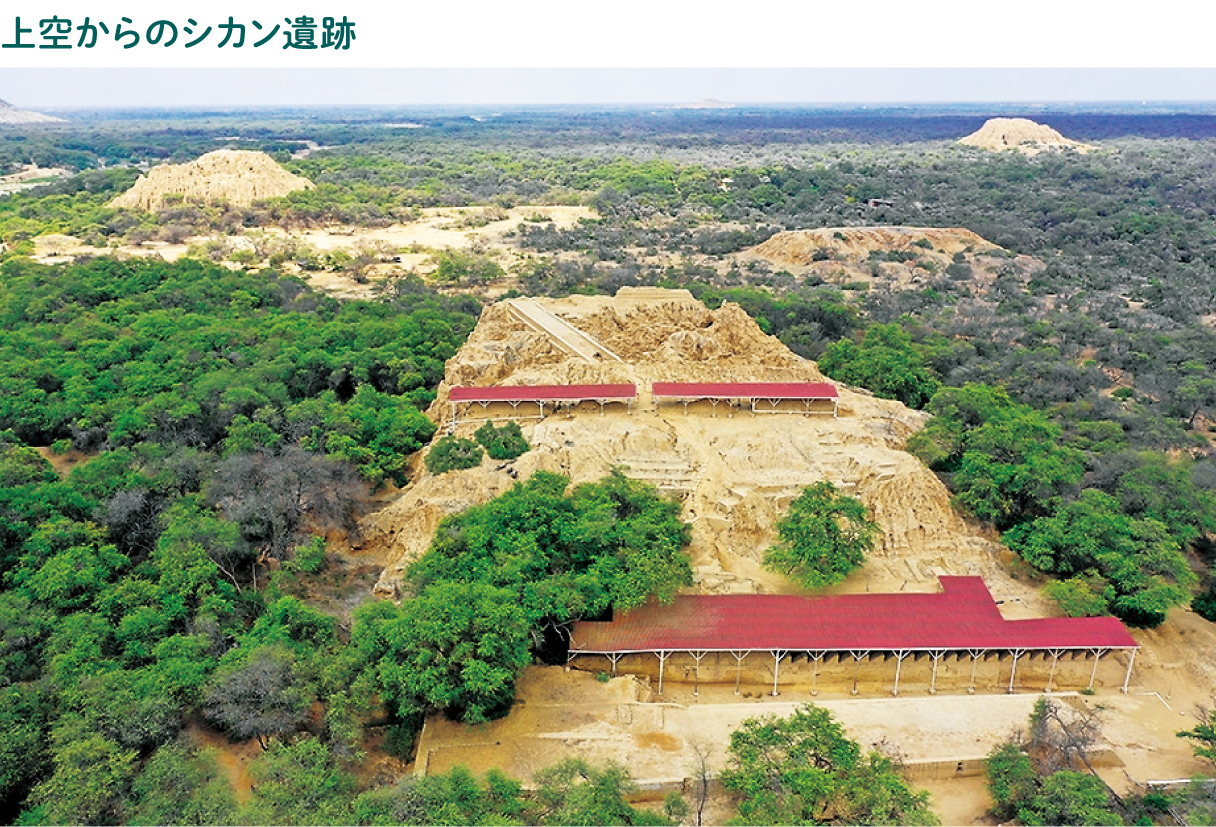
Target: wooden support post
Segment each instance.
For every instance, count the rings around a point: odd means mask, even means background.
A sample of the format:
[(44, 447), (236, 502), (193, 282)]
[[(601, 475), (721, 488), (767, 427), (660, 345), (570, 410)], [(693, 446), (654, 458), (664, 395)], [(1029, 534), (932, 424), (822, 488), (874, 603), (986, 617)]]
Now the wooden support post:
[(859, 690), (858, 684), (859, 680), (860, 659), (867, 653), (854, 651), (850, 653), (854, 659), (855, 665), (855, 672), (853, 686), (851, 694), (857, 695)]
[(617, 665), (619, 660), (622, 656), (622, 653), (609, 653), (607, 656), (610, 660), (612, 664), (612, 673), (614, 677), (617, 675)]
[(906, 651), (896, 651), (895, 655), (897, 659), (897, 664), (894, 687), (892, 692), (893, 696), (898, 696), (899, 692), (899, 682), (902, 665), (902, 661), (910, 654)]
[(665, 661), (671, 653), (663, 651), (657, 651), (656, 654), (660, 662), (660, 667), (658, 693), (661, 695), (663, 692), (663, 685)]
[(781, 659), (785, 656), (786, 652), (782, 650), (772, 650), (772, 654), (775, 662), (774, 669), (774, 681), (772, 694), (774, 697), (779, 695), (778, 687), (779, 675), (779, 666)]
[(1103, 649), (1093, 649), (1093, 670), (1090, 674), (1090, 686), (1086, 687), (1092, 690), (1094, 681), (1098, 680), (1098, 663), (1102, 658), (1103, 654), (1108, 652)]
[(809, 657), (814, 661), (814, 665), (812, 691), (811, 692), (812, 696), (817, 696), (817, 679), (818, 677), (820, 664), (824, 656), (824, 653), (821, 652), (817, 653), (808, 653)]
[(734, 695), (740, 695), (741, 666), (742, 660), (749, 654), (745, 651), (741, 653), (733, 651), (730, 653), (736, 658), (737, 664), (736, 687), (735, 685)]
[(1007, 694), (1013, 694), (1017, 664), (1019, 659), (1025, 652), (1024, 650), (1016, 649), (1011, 651), (1013, 657), (1013, 661), (1010, 680)]
[(1129, 685), (1130, 677), (1134, 663), (1137, 650), (1132, 648), (1124, 683), (1122, 687), (1122, 693), (1127, 695)]
[(1059, 656), (1062, 654), (1062, 650), (1055, 649), (1057, 650), (1048, 650), (1052, 657), (1052, 664), (1049, 673), (1049, 678), (1045, 688), (1045, 692), (1051, 692), (1053, 689), (1054, 671), (1055, 672)]
[(695, 662), (694, 683), (694, 696), (699, 696), (699, 665), (706, 652), (702, 651), (703, 652), (691, 652), (689, 653)]
[(931, 680), (929, 691), (931, 695), (936, 693), (935, 685), (939, 661), (944, 656), (944, 651), (929, 652), (933, 662)]
[(972, 665), (970, 683), (968, 689), (968, 694), (974, 694), (975, 690), (975, 676), (978, 659), (982, 652), (975, 650), (969, 650), (972, 662)]

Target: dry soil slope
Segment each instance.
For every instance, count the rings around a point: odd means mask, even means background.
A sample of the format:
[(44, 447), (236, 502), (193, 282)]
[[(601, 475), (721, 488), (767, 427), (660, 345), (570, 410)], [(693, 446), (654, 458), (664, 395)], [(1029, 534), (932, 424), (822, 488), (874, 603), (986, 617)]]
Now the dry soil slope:
[(223, 201), (240, 206), (249, 206), (254, 202), (313, 187), (312, 182), (288, 172), (262, 151), (218, 150), (206, 154), (189, 163), (181, 165), (167, 164), (155, 167), (139, 178), (129, 190), (113, 200), (109, 206), (154, 211), (164, 206), (166, 195), (179, 195), (190, 201)]
[[(842, 387), (839, 417), (798, 415), (713, 414), (706, 402), (685, 411), (678, 403), (655, 408), (648, 391), (653, 381), (823, 381), (817, 367), (760, 330), (740, 307), (730, 304), (711, 312), (684, 291), (624, 290), (617, 296), (538, 300), (547, 309), (596, 338), (624, 360), (592, 362), (567, 356), (513, 318), (504, 302), (488, 307), (465, 346), (450, 362), (430, 415), (438, 422), (448, 416), (447, 392), (452, 385), (603, 383), (634, 382), (642, 394), (631, 414), (614, 405), (602, 417), (596, 406), (520, 422), (533, 449), (510, 465), (486, 460), (481, 467), (434, 477), (422, 471), (393, 503), (364, 522), (365, 554), (379, 554), (388, 563), (377, 589), (382, 594), (397, 594), (403, 567), (425, 549), (440, 518), (488, 499), (540, 468), (566, 474), (576, 483), (602, 478), (614, 465), (626, 465), (631, 475), (653, 480), (682, 499), (684, 518), (692, 524), (692, 553), (699, 591), (791, 591), (789, 582), (760, 569), (760, 552), (773, 540), (774, 524), (803, 486), (828, 478), (867, 503), (884, 530), (875, 556), (842, 590), (933, 590), (937, 574), (983, 574), (998, 592), (1005, 586), (1032, 600), (1033, 592), (1008, 579), (999, 563), (1000, 548), (972, 531), (951, 509), (947, 491), (933, 474), (902, 448), (908, 435), (923, 425), (924, 414)], [(470, 436), (477, 423), (461, 423), (456, 433)]]
[(1084, 153), (1093, 148), (1089, 145), (1067, 138), (1051, 127), (1023, 118), (991, 118), (979, 130), (958, 140), (960, 144), (995, 150), (1015, 149), (1030, 154), (1045, 150), (1071, 149)]

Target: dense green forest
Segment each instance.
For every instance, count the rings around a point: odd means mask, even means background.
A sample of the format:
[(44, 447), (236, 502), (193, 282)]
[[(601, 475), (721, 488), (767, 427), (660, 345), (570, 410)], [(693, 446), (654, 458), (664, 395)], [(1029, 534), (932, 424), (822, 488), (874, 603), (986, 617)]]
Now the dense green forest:
[[(685, 286), (710, 307), (736, 301), (767, 330), (833, 377), (935, 414), (908, 446), (949, 484), (959, 508), (996, 529), (1069, 615), (1115, 614), (1134, 625), (1156, 626), (1183, 603), (1216, 620), (1212, 538), (1216, 530), (1216, 331), (1216, 118), (1205, 114), (1106, 115), (1083, 111), (1036, 115), (1074, 139), (1102, 142), (1093, 153), (993, 153), (952, 143), (984, 122), (983, 113), (530, 111), (477, 120), (452, 112), (284, 113), (251, 124), (221, 113), (86, 113), (71, 125), (0, 131), (0, 167), (33, 162), (75, 169), (73, 176), (0, 199), (0, 695), (0, 818), (23, 823), (577, 823), (661, 823), (686, 817), (678, 800), (653, 813), (626, 805), (627, 771), (558, 765), (527, 795), (512, 778), (459, 774), (383, 787), (355, 777), (369, 731), (405, 758), (421, 715), (434, 711), (477, 722), (510, 708), (516, 677), (569, 621), (671, 595), (690, 578), (676, 506), (619, 474), (583, 487), (540, 473), (491, 503), (451, 518), (406, 578), (412, 591), (400, 605), (371, 601), (344, 617), (300, 598), (337, 569), (323, 537), (352, 530), (376, 490), (408, 482), (408, 458), (435, 435), (423, 409), (480, 312), (479, 282), (503, 279), (521, 293), (613, 292), (623, 285)], [(396, 279), (371, 300), (340, 300), (311, 289), (281, 257), (234, 269), (195, 255), (176, 262), (111, 258), (110, 244), (275, 226), (388, 225), (435, 206), (508, 207), (521, 204), (582, 204), (594, 213), (568, 229), (528, 220), (514, 238), (522, 263), (508, 274), (483, 255), (436, 252), (438, 277)], [(981, 293), (961, 263), (902, 290), (826, 283), (728, 257), (784, 229), (889, 225), (963, 227), (1044, 265), (1024, 280), (1012, 268)], [(107, 208), (147, 162), (191, 160), (235, 133), (319, 186), (246, 208), (181, 202), (154, 214)], [(883, 818), (848, 797), (869, 785), (892, 783), (892, 767), (839, 741), (830, 721), (815, 720), (844, 762), (814, 782), (834, 795), (756, 797), (753, 758), (771, 747), (773, 721), (742, 729), (730, 788), (751, 803), (740, 819)], [(264, 744), (251, 800), (235, 802), (214, 758), (181, 734), (202, 727)], [(433, 453), (435, 474), (488, 452), (514, 457), (528, 445), (509, 427)], [(28, 259), (35, 236), (67, 232), (95, 246), (96, 255), (53, 267)], [(1068, 819), (1047, 805), (1060, 781), (1025, 786), (998, 805)], [(926, 822), (925, 802), (892, 787), (892, 805)], [(64, 475), (45, 456), (84, 457)], [(1097, 794), (1085, 817), (1109, 812)], [(1013, 747), (1001, 759), (1026, 768)]]

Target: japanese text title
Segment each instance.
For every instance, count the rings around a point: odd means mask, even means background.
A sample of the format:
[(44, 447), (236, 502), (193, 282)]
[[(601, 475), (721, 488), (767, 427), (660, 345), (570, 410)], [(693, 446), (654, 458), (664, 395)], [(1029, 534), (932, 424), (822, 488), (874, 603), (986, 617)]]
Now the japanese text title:
[(315, 18), (307, 15), (283, 19), (283, 23), (263, 23), (257, 20), (239, 21), (229, 15), (227, 21), (208, 26), (188, 17), (181, 24), (169, 19), (154, 20), (145, 26), (128, 17), (108, 21), (87, 16), (78, 21), (55, 15), (39, 19), (15, 17), (12, 32), (0, 45), (4, 49), (91, 49), (104, 47), (130, 49), (138, 47), (184, 48), (207, 47), (235, 49), (272, 47), (276, 43), (283, 49), (311, 50), (322, 49), (348, 50), (356, 39), (355, 23), (343, 15), (340, 20), (332, 17)]

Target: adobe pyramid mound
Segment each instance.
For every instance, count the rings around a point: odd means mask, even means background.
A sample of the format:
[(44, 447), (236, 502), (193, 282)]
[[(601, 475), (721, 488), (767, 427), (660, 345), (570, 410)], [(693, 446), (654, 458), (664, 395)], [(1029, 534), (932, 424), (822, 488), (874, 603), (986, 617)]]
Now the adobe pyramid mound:
[(1047, 150), (1073, 149), (1082, 152), (1086, 152), (1093, 147), (1067, 138), (1053, 128), (1024, 118), (991, 118), (978, 131), (958, 140), (960, 144), (996, 150), (1013, 149), (1029, 153)]
[(139, 178), (130, 189), (110, 202), (109, 206), (154, 211), (164, 206), (166, 195), (177, 194), (190, 201), (223, 201), (240, 206), (248, 206), (257, 201), (285, 195), (292, 192), (313, 187), (312, 182), (288, 172), (262, 151), (218, 150), (206, 154), (185, 165), (168, 164), (155, 167)]

